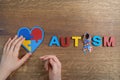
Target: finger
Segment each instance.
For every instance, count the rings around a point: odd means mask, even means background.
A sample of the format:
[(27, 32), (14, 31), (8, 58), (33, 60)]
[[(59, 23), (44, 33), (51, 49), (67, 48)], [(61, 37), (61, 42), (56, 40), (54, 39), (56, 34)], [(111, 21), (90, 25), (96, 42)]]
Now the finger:
[(60, 62), (56, 56), (52, 55), (47, 55), (45, 56), (41, 59), (46, 60), (47, 60), (51, 58), (56, 62)]
[(19, 40), (19, 42), (15, 45), (14, 50), (16, 56), (20, 55), (19, 54), (20, 47), (22, 44), (22, 43), (25, 39), (26, 38), (21, 38), (23, 39)]
[(27, 53), (19, 62), (19, 66), (20, 66), (27, 61), (27, 60), (31, 55), (31, 53)]
[(45, 61), (48, 60), (52, 59), (55, 63), (57, 66), (57, 67), (61, 68), (61, 63), (57, 57), (53, 55), (47, 55), (40, 58)]
[(8, 52), (10, 49), (11, 45), (14, 41), (15, 39), (16, 41), (17, 36), (17, 35), (11, 40), (10, 41), (8, 44), (8, 47), (6, 49)]
[(3, 52), (4, 51), (6, 54), (6, 49), (8, 45), (8, 44), (11, 40), (11, 38), (10, 37), (4, 46)]
[(54, 55), (46, 55), (39, 58), (45, 60), (46, 59), (53, 58)]
[(45, 63), (44, 67), (47, 72), (48, 70), (48, 63), (49, 65), (48, 61), (45, 61)]
[(16, 45), (19, 41), (20, 40), (23, 38), (22, 36), (18, 38), (13, 42), (13, 44), (11, 46), (11, 51), (14, 51)]
[(42, 59), (46, 57), (47, 55), (43, 56), (39, 58)]
[(56, 68), (54, 67), (58, 67), (57, 66), (56, 62), (52, 59), (50, 59), (49, 62), (53, 70), (54, 69)]
[(56, 62), (59, 67), (61, 67), (61, 63), (58, 58), (54, 55), (46, 55), (39, 58), (45, 61), (46, 60), (52, 59)]
[(55, 57), (51, 59), (56, 63), (58, 68), (61, 68), (61, 63), (57, 57)]
[[(57, 57), (53, 55), (51, 56), (52, 58), (51, 59), (55, 61), (59, 68), (60, 66), (61, 68), (61, 63)], [(47, 58), (47, 57), (46, 56), (46, 58)]]
[(61, 67), (61, 63), (59, 59), (56, 57), (54, 59), (58, 65), (60, 67)]
[(41, 59), (51, 56), (56, 56), (54, 55), (47, 55), (40, 57)]
[[(46, 60), (45, 63), (44, 67), (47, 72), (49, 69), (49, 63), (50, 65), (49, 60)], [(42, 60), (42, 57), (46, 57), (44, 56), (43, 56), (38, 59)]]

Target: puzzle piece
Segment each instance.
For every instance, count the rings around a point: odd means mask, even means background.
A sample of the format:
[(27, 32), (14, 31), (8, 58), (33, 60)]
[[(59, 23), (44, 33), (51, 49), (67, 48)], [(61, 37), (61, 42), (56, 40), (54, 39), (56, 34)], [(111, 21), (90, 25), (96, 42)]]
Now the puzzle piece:
[(30, 39), (32, 40), (36, 40), (37, 43), (39, 39), (40, 40), (42, 37), (42, 31), (41, 31), (37, 28), (32, 31), (31, 36), (34, 36)]
[(33, 53), (39, 46), (42, 42), (44, 38), (44, 30), (40, 27), (36, 26), (31, 29), (33, 30), (31, 30), (26, 27), (21, 28), (19, 29), (17, 35), (18, 33), (18, 37), (23, 36), (25, 39), (22, 44), (23, 47), (29, 52)]
[(22, 44), (24, 45), (24, 47), (29, 51), (27, 52), (31, 52), (31, 45), (30, 47), (31, 41), (29, 40), (24, 40)]

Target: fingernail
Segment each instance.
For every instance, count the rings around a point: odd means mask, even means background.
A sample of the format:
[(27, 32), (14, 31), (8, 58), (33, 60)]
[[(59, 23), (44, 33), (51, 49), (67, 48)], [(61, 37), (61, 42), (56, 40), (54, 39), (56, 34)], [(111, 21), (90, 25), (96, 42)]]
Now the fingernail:
[(23, 38), (23, 36), (20, 37)]
[(39, 57), (42, 58), (44, 57)]
[(21, 38), (24, 40), (25, 40), (25, 38)]
[(31, 55), (33, 54), (31, 53), (27, 53)]

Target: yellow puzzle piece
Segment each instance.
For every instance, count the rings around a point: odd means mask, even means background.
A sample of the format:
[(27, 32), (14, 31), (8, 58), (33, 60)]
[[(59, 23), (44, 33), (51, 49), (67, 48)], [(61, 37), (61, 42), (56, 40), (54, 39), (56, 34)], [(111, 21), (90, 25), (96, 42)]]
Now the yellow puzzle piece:
[(28, 51), (29, 49), (29, 53), (31, 51), (31, 47), (29, 46), (31, 43), (31, 41), (29, 40), (24, 40), (22, 44), (24, 47), (25, 45), (25, 49), (26, 47)]

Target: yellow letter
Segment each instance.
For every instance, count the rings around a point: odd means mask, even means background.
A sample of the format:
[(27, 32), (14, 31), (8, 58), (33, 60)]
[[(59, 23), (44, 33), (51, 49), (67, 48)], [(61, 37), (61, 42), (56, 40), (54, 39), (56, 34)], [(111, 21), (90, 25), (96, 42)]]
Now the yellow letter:
[(73, 38), (74, 40), (75, 45), (73, 46), (78, 47), (79, 39), (81, 39), (81, 37), (77, 36), (72, 36), (72, 40)]

